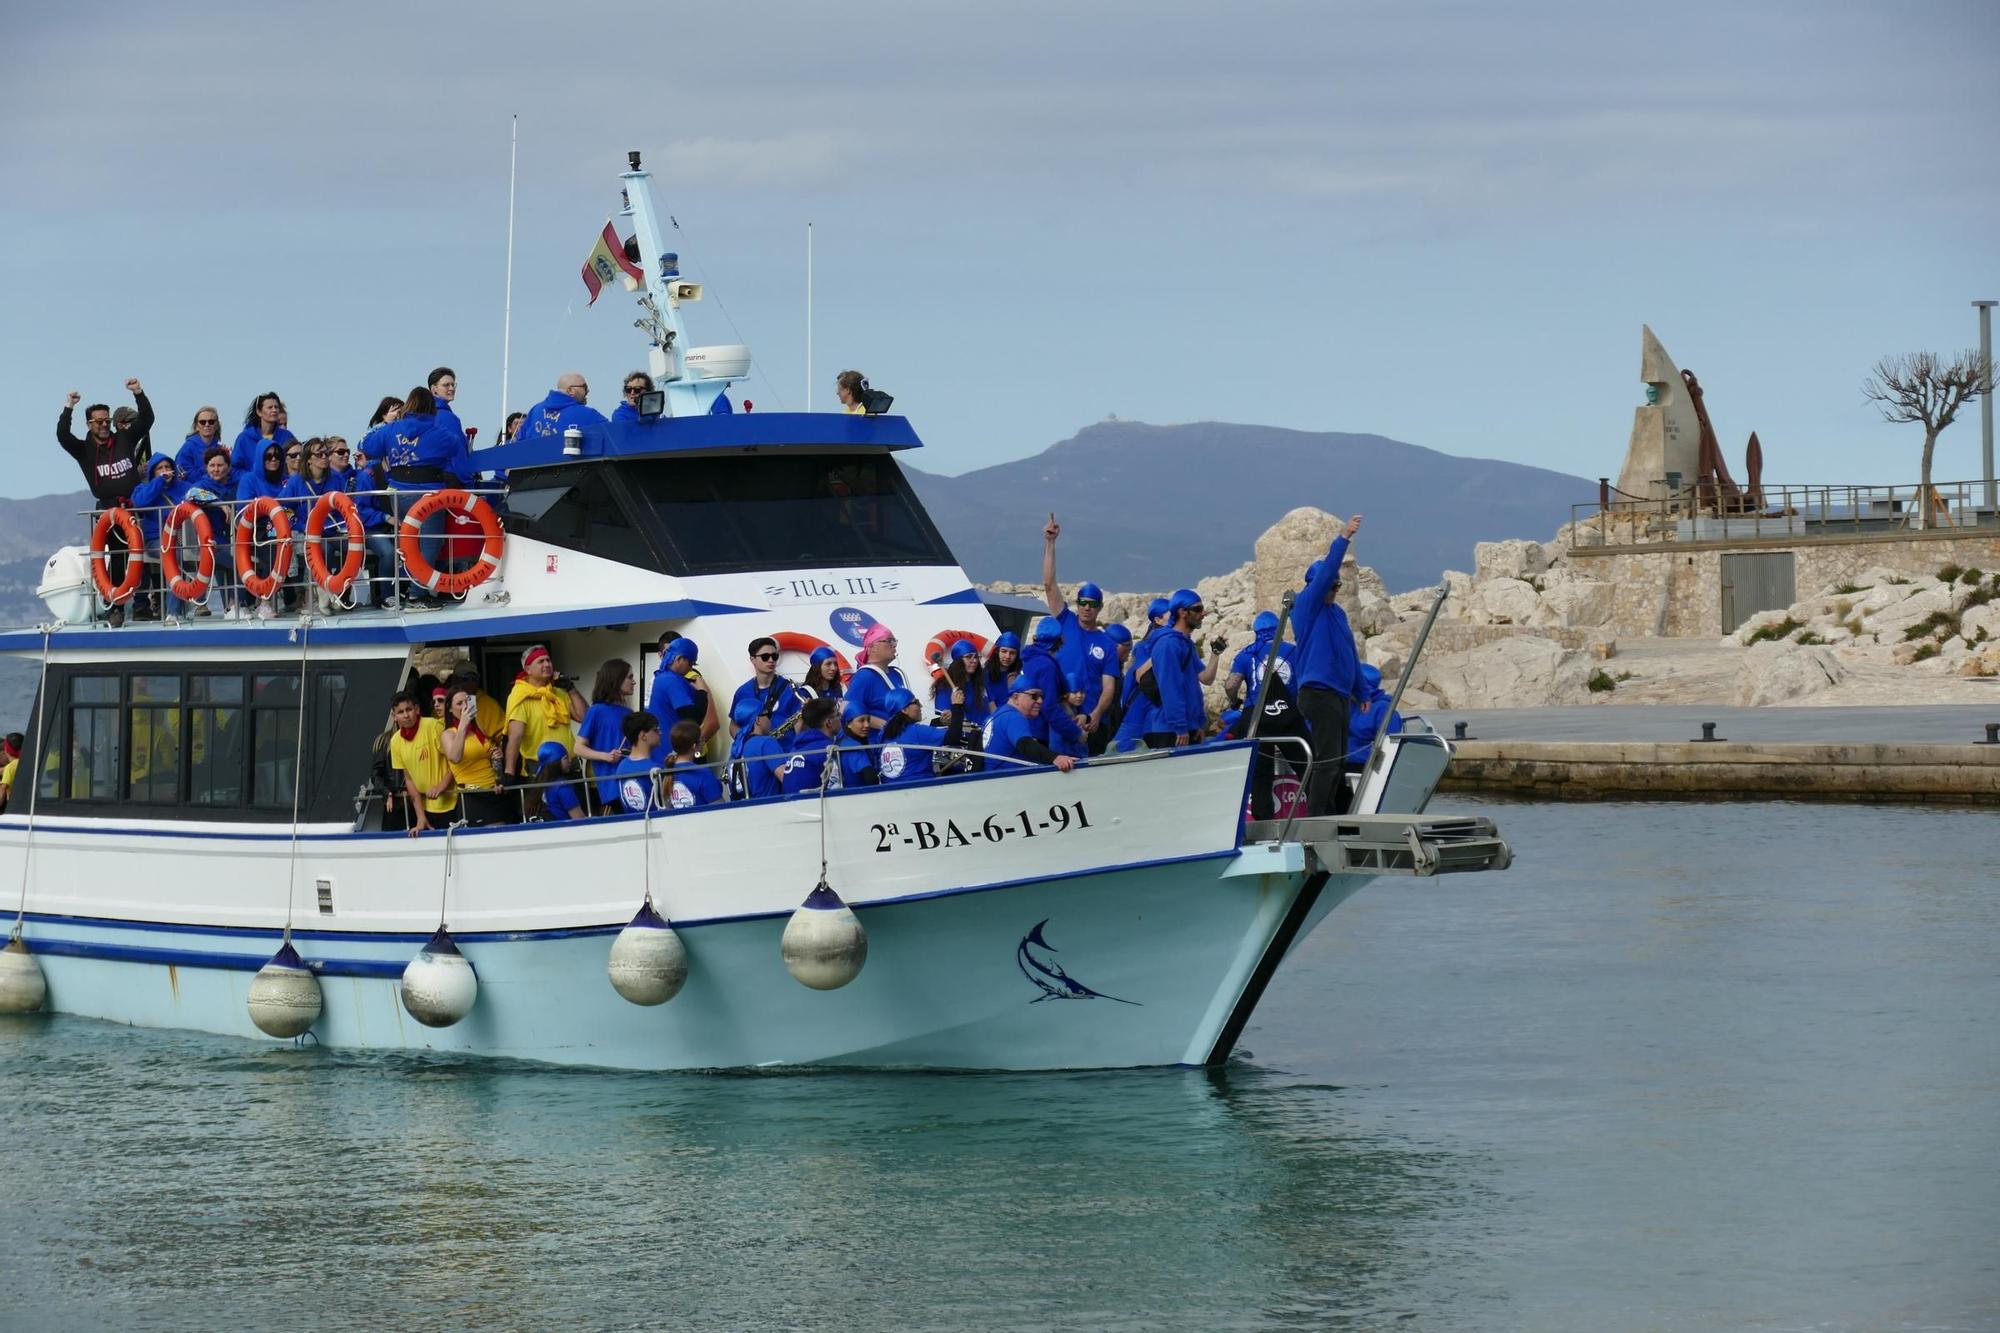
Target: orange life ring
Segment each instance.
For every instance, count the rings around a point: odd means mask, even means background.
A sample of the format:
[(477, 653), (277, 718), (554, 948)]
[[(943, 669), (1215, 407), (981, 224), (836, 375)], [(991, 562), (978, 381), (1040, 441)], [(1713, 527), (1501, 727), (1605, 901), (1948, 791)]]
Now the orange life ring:
[(924, 650), (924, 660), (929, 667), (934, 681), (942, 677), (944, 663), (948, 662), (950, 649), (953, 644), (962, 640), (970, 642), (978, 653), (983, 655), (989, 642), (984, 636), (971, 631), (947, 629), (940, 631), (929, 640)]
[[(354, 501), (343, 491), (333, 490), (322, 494), (310, 512), (306, 524), (305, 558), (308, 571), (315, 582), (335, 598), (345, 593), (354, 581), (361, 567), (365, 550), (365, 528)], [(347, 550), (342, 566), (336, 571), (328, 571), (322, 540), (328, 517), (336, 509), (347, 530)]]
[[(215, 564), (213, 527), (204, 509), (192, 500), (183, 500), (167, 515), (161, 526), (160, 548), (162, 575), (176, 598), (195, 603), (205, 597), (213, 577)], [(193, 521), (198, 551), (198, 562), (194, 577), (185, 577), (181, 569), (178, 540), (181, 524)]]
[(820, 648), (832, 648), (843, 684), (851, 675), (853, 667), (848, 658), (832, 645), (823, 640), (808, 634), (790, 631), (777, 631), (770, 636), (775, 640), (781, 653), (788, 652), (796, 653), (809, 659), (813, 651)]
[[(397, 549), (410, 579), (430, 592), (459, 597), (489, 578), (499, 567), (504, 549), (504, 532), (494, 511), (485, 500), (455, 487), (425, 493), (402, 517), (397, 536)], [(481, 554), (475, 563), (463, 571), (447, 574), (436, 569), (422, 555), (419, 537), (423, 522), (445, 508), (455, 511), (479, 524), (483, 538)]]
[[(118, 606), (129, 600), (137, 590), (144, 575), (144, 537), (138, 521), (129, 510), (121, 506), (106, 509), (99, 515), (92, 532), (89, 549), (93, 579), (100, 595), (109, 605)], [(125, 577), (116, 587), (111, 583), (107, 548), (109, 531), (115, 522), (124, 538), (128, 555)]]
[[(292, 525), (289, 511), (270, 496), (258, 496), (241, 507), (237, 519), (233, 546), (238, 577), (247, 592), (259, 600), (271, 596), (291, 574), (295, 561), (295, 549), (291, 541)], [(258, 574), (255, 569), (253, 543), (257, 521), (267, 517), (271, 523), (275, 548), (270, 574)]]

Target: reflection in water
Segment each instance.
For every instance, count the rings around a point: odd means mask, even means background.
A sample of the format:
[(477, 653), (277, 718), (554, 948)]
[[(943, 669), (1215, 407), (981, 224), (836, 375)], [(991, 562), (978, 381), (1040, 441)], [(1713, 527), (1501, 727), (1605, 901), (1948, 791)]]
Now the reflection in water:
[(1436, 1266), (1459, 1262), (1443, 1216), (1462, 1206), (1469, 1187), (1452, 1155), (1346, 1129), (1338, 1090), (1258, 1069), (1034, 1076), (812, 1074), (664, 1076), (568, 1071), (454, 1059), (275, 1049), (56, 1018), (0, 1023), (0, 1070), (36, 1096), (7, 1117), (17, 1184), (0, 1217), (28, 1245), (0, 1264), (0, 1275), (76, 1312), (204, 1310), (243, 1317), (330, 1300), (351, 1317), (542, 1323), (590, 1311), (605, 1322), (868, 1325), (982, 1322), (1122, 1326), (1205, 1312), (1204, 1320), (1311, 1324), (1388, 1316), (1434, 1299)]

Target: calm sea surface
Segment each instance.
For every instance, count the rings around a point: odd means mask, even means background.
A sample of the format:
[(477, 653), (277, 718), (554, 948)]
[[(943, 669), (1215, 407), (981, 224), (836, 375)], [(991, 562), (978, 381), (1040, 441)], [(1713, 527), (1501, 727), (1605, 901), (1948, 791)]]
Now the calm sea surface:
[(355, 1321), (398, 1327), (898, 1328), (1911, 1329), (2000, 1328), (2000, 813), (1787, 805), (1532, 805), (1452, 801), (1499, 817), (1518, 854), (1508, 874), (1380, 882), (1337, 911), (1286, 968), (1227, 1070), (1039, 1076), (639, 1076), (280, 1048), (57, 1018), (0, 1020), (0, 1327), (193, 1326)]

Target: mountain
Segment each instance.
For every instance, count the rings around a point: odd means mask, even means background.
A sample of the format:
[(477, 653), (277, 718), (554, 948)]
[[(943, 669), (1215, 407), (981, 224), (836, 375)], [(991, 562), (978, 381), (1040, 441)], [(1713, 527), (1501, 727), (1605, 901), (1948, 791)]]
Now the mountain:
[(1059, 570), (1066, 585), (1088, 578), (1112, 590), (1150, 591), (1190, 585), (1203, 576), (1225, 573), (1252, 558), (1255, 539), (1285, 512), (1308, 504), (1343, 516), (1359, 510), (1368, 521), (1356, 544), (1358, 559), (1378, 570), (1390, 588), (1399, 591), (1435, 583), (1446, 568), (1472, 569), (1474, 542), (1514, 537), (1543, 538), (1571, 520), (1570, 505), (1595, 499), (1594, 481), (1515, 463), (1457, 457), (1375, 435), (1307, 432), (1219, 422), (1166, 426), (1107, 420), (1032, 457), (949, 477), (904, 468), (958, 559), (975, 580), (1039, 580), (1042, 527), (1052, 509), (1063, 523)]

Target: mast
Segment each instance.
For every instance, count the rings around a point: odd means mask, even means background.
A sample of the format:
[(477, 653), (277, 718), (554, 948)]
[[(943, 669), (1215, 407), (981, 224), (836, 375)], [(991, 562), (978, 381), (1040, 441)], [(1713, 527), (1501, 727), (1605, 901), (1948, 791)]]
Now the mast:
[[(650, 370), (664, 386), (684, 381), (683, 340), (677, 298), (672, 294), (669, 276), (662, 261), (666, 251), (650, 189), (650, 173), (642, 169), (640, 151), (628, 151), (629, 169), (621, 175), (633, 215), (645, 296), (643, 301), (657, 326)], [(679, 415), (673, 409), (676, 395), (670, 387), (667, 398), (670, 415)]]
[(502, 401), (497, 420), (500, 424), (494, 439), (495, 444), (503, 443), (505, 424), (508, 412), (508, 393), (511, 346), (511, 290), (514, 264), (515, 208), (518, 154), (518, 114), (510, 117), (512, 128), (511, 137), (505, 311), (503, 318), (503, 363), (500, 390)]
[(806, 281), (806, 346), (805, 364), (806, 380), (804, 401), (806, 412), (812, 411), (813, 362), (813, 225), (809, 220), (807, 228)]

